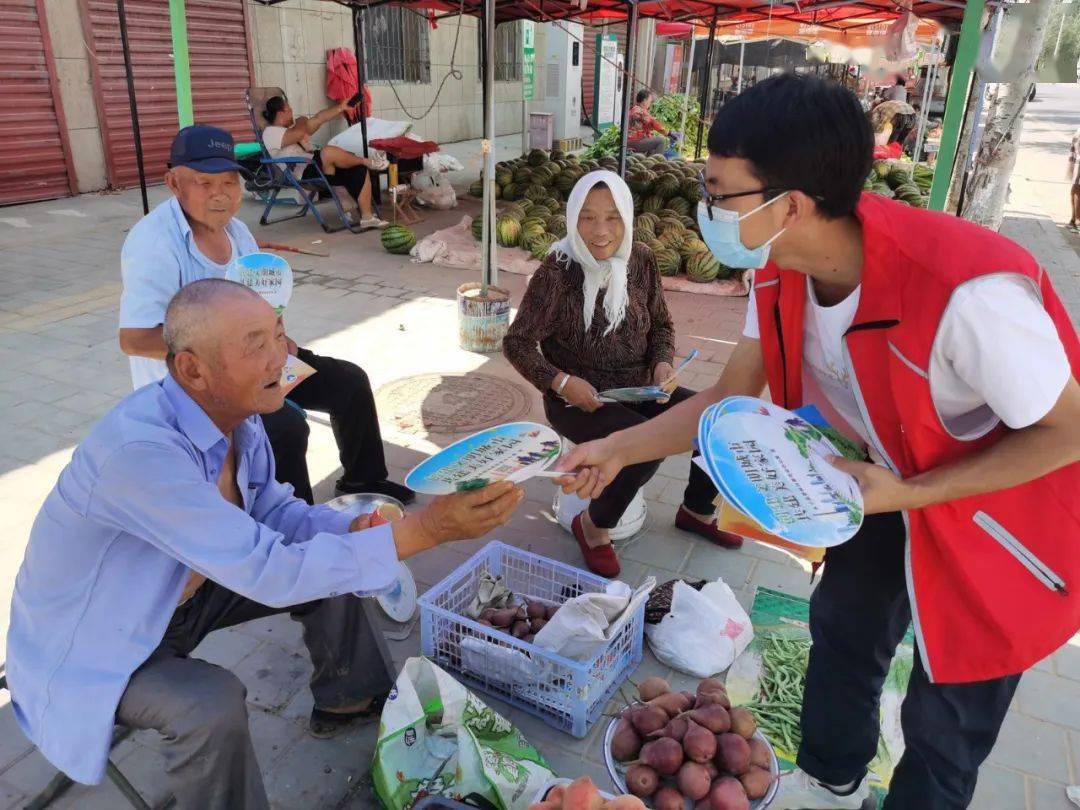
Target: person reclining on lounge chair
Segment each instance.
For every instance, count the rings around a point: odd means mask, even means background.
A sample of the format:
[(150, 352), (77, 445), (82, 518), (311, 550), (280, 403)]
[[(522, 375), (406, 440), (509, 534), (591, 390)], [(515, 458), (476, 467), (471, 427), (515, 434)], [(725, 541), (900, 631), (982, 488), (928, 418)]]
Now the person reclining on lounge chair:
[(311, 117), (296, 117), (285, 96), (275, 96), (268, 99), (262, 114), (268, 125), (262, 132), (263, 143), (272, 157), (304, 157), (312, 159), (312, 165), (292, 167), (298, 180), (318, 177), (315, 166), (321, 169), (332, 186), (343, 187), (359, 207), (360, 217), (358, 224), (363, 228), (384, 228), (389, 224), (377, 216), (372, 206), (372, 185), (368, 169), (372, 163), (372, 159), (362, 157), (335, 146), (315, 147), (310, 139), (323, 125), (350, 108), (346, 101), (328, 108)]

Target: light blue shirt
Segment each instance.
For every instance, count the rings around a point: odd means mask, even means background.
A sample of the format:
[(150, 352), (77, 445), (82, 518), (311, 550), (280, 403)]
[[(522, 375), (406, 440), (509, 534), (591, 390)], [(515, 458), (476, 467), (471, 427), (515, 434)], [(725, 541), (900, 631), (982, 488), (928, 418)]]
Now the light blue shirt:
[[(119, 322), (119, 328), (153, 328), (163, 324), (168, 303), (181, 287), (200, 279), (224, 277), (231, 263), (219, 264), (210, 260), (198, 249), (189, 223), (177, 199), (173, 197), (155, 207), (129, 231), (121, 251), (122, 289)], [(133, 384), (137, 388), (165, 377), (168, 369), (163, 361), (144, 357), (129, 357)], [(225, 228), (233, 247), (233, 259), (259, 251), (256, 242), (247, 226), (234, 217)]]
[(175, 611), (190, 570), (258, 603), (281, 608), (348, 592), (371, 594), (392, 587), (399, 561), (389, 525), (349, 534), (349, 517), (326, 506), (311, 506), (293, 496), (291, 487), (275, 481), (273, 456), (259, 417), (249, 418), (235, 430), (237, 484), (245, 505), (240, 509), (223, 498), (217, 484), (229, 441), (171, 376), (128, 395), (96, 425), (77, 449), (38, 513), (15, 585), (7, 652), (7, 672), (16, 718), (27, 736), (54, 765), (80, 782), (97, 783), (104, 774), (116, 709), (130, 677), (158, 645)]

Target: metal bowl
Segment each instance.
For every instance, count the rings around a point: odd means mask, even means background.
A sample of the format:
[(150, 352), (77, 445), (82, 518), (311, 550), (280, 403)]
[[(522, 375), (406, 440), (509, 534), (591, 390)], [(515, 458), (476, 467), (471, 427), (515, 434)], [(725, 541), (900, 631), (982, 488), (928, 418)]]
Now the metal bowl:
[(326, 505), (338, 511), (345, 512), (352, 518), (377, 511), (379, 507), (386, 505), (396, 506), (404, 514), (405, 508), (403, 503), (397, 499), (390, 496), (374, 493), (356, 493), (343, 495), (326, 502)]
[[(603, 747), (604, 761), (610, 778), (615, 788), (616, 793), (628, 793), (624, 777), (625, 767), (613, 758), (611, 751), (612, 738), (620, 718), (615, 716), (609, 723), (603, 739)], [(772, 803), (779, 786), (779, 776), (780, 772), (779, 763), (772, 745), (759, 729), (754, 736), (765, 742), (769, 749), (770, 755), (770, 772), (774, 778), (766, 795), (749, 803), (750, 810), (764, 810)]]

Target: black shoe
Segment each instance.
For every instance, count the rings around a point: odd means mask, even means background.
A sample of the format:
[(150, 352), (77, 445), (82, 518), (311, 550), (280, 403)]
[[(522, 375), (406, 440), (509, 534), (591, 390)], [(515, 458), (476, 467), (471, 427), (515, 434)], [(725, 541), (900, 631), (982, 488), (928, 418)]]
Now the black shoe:
[(349, 482), (343, 478), (336, 481), (335, 492), (338, 495), (360, 493), (371, 493), (384, 495), (395, 498), (403, 504), (408, 504), (415, 500), (415, 492), (403, 485), (387, 480), (375, 482), (357, 483)]
[(342, 730), (350, 726), (367, 724), (379, 720), (388, 695), (382, 695), (372, 699), (371, 705), (366, 709), (349, 713), (336, 713), (313, 708), (309, 721), (308, 729), (311, 736), (321, 739), (326, 739), (334, 736)]

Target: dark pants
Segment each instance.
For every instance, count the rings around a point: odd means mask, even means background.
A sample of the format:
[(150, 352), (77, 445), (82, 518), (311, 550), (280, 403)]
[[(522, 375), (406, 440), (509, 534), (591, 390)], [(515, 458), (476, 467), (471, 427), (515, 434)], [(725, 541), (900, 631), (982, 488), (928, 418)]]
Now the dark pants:
[(648, 155), (662, 155), (667, 149), (669, 145), (668, 138), (661, 136), (654, 136), (636, 140), (627, 144), (628, 147), (631, 151)]
[(286, 608), (271, 608), (246, 599), (212, 582), (206, 582), (189, 601), (178, 607), (159, 646), (131, 678), (118, 707), (117, 721), (132, 728), (158, 730), (164, 737), (163, 753), (169, 786), (181, 810), (260, 810), (269, 806), (250, 735), (243, 683), (227, 669), (187, 655), (212, 631), (287, 611), (304, 626), (304, 640), (315, 668), (310, 683), (316, 708), (341, 709), (364, 699), (383, 695), (393, 686), (392, 662), (381, 635), (370, 626), (363, 601), (349, 594)]
[[(614, 432), (640, 424), (695, 395), (693, 391), (680, 387), (675, 390), (667, 403), (618, 404), (609, 402), (593, 413), (569, 406), (551, 393), (544, 396), (544, 407), (548, 421), (558, 432), (577, 444), (606, 437)], [(625, 467), (598, 497), (591, 502), (588, 514), (596, 527), (606, 529), (614, 528), (640, 488), (651, 479), (660, 465), (660, 460)], [(693, 512), (707, 515), (713, 512), (717, 491), (708, 475), (693, 463), (684, 495), (684, 505)]]
[[(344, 482), (356, 484), (384, 481), (388, 475), (374, 398), (367, 375), (359, 366), (347, 361), (317, 355), (300, 347), (298, 357), (316, 369), (315, 373), (290, 391), (287, 398), (301, 408), (328, 413), (338, 447)], [(277, 481), (293, 485), (296, 496), (313, 504), (313, 493), (306, 462), (309, 428), (303, 414), (287, 403), (280, 411), (263, 415), (263, 423), (274, 453)]]
[[(860, 532), (851, 540), (828, 550), (821, 580), (810, 600), (810, 628), (813, 644), (807, 673), (802, 718), (802, 743), (798, 756), (798, 767), (827, 784), (842, 785), (862, 778), (877, 749), (879, 737), (879, 699), (891, 660), (911, 621), (911, 611), (905, 579), (904, 526), (899, 513), (868, 516)], [(928, 679), (918, 651), (900, 715), (906, 749), (894, 773), (885, 807), (891, 810), (942, 810), (967, 807), (973, 794), (980, 765), (992, 749), (1021, 675), (967, 684), (932, 684)]]

